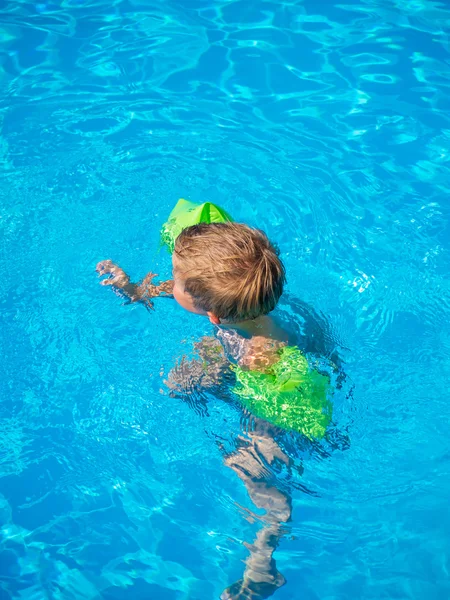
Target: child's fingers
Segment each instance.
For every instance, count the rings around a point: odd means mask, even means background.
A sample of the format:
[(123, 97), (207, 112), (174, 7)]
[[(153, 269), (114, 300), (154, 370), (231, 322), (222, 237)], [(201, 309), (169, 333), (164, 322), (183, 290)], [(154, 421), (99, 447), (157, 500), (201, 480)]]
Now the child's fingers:
[(111, 278), (114, 279), (118, 277), (117, 269), (114, 267), (110, 269), (107, 269), (99, 273), (98, 277), (101, 277), (107, 275)]
[(154, 273), (150, 272), (143, 278), (141, 286), (142, 285), (151, 285), (152, 283), (153, 278), (158, 277), (158, 275)]
[(143, 300), (144, 305), (145, 305), (148, 310), (154, 310), (154, 305), (150, 298), (146, 297)]
[(114, 263), (109, 259), (102, 261), (100, 261), (96, 266), (96, 271), (100, 274), (106, 273), (111, 271), (114, 267)]

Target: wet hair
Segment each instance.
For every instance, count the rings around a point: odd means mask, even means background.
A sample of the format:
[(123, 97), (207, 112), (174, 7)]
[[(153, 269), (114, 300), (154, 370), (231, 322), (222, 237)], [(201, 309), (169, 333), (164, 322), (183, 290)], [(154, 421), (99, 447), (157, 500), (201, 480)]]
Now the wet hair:
[(279, 252), (262, 231), (239, 223), (228, 222), (208, 224), (203, 223), (186, 228), (176, 240), (174, 252), (174, 269), (184, 281), (185, 291), (192, 296), (195, 306), (201, 310), (214, 313), (218, 318), (235, 322), (254, 318), (267, 314), (274, 309), (282, 293), (285, 280), (285, 269), (279, 257)]

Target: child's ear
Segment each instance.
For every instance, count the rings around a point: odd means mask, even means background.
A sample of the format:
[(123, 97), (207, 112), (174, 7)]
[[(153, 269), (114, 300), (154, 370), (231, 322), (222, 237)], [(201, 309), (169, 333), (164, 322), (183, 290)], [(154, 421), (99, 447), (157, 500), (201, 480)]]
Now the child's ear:
[(215, 314), (211, 312), (207, 312), (207, 316), (208, 316), (211, 323), (215, 325), (219, 325), (221, 322), (220, 320)]

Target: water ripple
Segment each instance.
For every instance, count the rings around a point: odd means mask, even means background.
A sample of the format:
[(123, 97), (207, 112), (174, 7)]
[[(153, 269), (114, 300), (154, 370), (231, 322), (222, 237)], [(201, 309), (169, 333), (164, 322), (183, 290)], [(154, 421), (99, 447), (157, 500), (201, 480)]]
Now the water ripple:
[(193, 341), (209, 332), (207, 325), (161, 301), (151, 315), (104, 293), (93, 277), (95, 262), (110, 255), (139, 279), (150, 267), (164, 277), (171, 274), (167, 256), (158, 252), (158, 229), (178, 196), (221, 202), (236, 218), (264, 228), (279, 245), (288, 270), (288, 289), (279, 312), (296, 327), (314, 357), (325, 356), (341, 369), (334, 399), (333, 426), (320, 444), (282, 435), (279, 442), (292, 461), (290, 470), (265, 468), (293, 498), (293, 520), (277, 554), (278, 566), (290, 581), (278, 597), (297, 589), (314, 598), (448, 597), (447, 483), (449, 450), (447, 438), (450, 331), (448, 162), (450, 154), (448, 7), (432, 0), (337, 3), (249, 1), (132, 2), (96, 0), (31, 3), (24, 0), (4, 3), (0, 14), (2, 95), (0, 107), (0, 280), (2, 432), (0, 450), (2, 483), (0, 551), (5, 594), (73, 598), (120, 598), (127, 594), (158, 598), (213, 598), (242, 573), (243, 541), (251, 540), (264, 519), (223, 459), (252, 428), (231, 403), (194, 391), (189, 403), (169, 395), (162, 382), (181, 355), (190, 356)]

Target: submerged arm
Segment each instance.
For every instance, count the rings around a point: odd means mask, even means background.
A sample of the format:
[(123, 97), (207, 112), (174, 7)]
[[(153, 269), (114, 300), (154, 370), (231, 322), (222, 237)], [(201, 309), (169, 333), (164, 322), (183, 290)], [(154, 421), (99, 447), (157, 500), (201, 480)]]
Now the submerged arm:
[(109, 276), (101, 281), (101, 285), (111, 285), (120, 294), (129, 299), (131, 303), (137, 302), (141, 302), (148, 308), (153, 308), (152, 298), (160, 296), (172, 296), (173, 286), (173, 281), (169, 280), (162, 282), (158, 285), (153, 284), (152, 281), (156, 274), (149, 272), (140, 283), (132, 283), (125, 271), (110, 260), (106, 260), (98, 263), (96, 269), (100, 277), (105, 275)]

